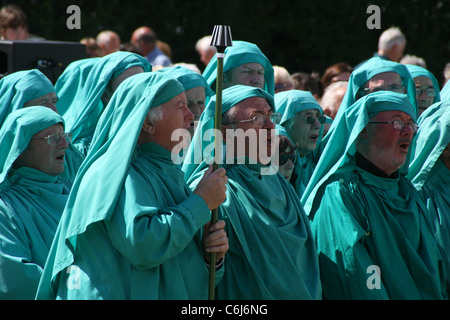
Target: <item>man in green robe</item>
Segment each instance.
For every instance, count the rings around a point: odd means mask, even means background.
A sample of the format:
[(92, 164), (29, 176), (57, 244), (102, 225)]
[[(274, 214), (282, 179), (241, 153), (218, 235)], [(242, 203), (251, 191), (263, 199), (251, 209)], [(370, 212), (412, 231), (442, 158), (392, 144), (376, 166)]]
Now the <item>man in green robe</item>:
[(177, 141), (171, 141), (171, 134), (176, 129), (188, 129), (194, 116), (188, 109), (183, 87), (177, 80), (162, 73), (144, 72), (126, 79), (117, 89), (99, 120), (88, 155), (81, 168), (70, 195), (42, 276), (37, 295), (38, 299), (205, 299), (208, 295), (208, 270), (205, 252), (215, 251), (218, 259), (222, 258), (228, 246), (223, 220), (205, 228), (202, 242), (202, 228), (210, 222), (211, 217), (210, 210), (218, 206), (225, 198), (225, 170), (217, 170), (206, 176), (193, 193), (184, 182), (184, 174), (173, 161), (172, 149)]
[(206, 81), (204, 77), (196, 72), (182, 66), (176, 66), (174, 67), (167, 67), (159, 70), (158, 72), (163, 72), (168, 74), (176, 78), (184, 87), (188, 105), (189, 108), (194, 115), (194, 121), (191, 125), (189, 131), (192, 137), (198, 121), (201, 115), (204, 110), (207, 97), (211, 97), (214, 93)]
[(87, 154), (94, 131), (99, 118), (116, 88), (126, 78), (137, 73), (152, 71), (151, 66), (145, 58), (135, 53), (120, 51), (105, 56), (100, 58), (89, 58), (73, 62), (68, 66), (58, 79), (55, 85), (56, 92), (60, 99), (57, 104), (58, 109), (65, 120), (67, 128), (73, 135), (73, 144), (83, 155)]
[(324, 297), (330, 299), (446, 299), (445, 274), (442, 258), (432, 230), (428, 210), (419, 193), (405, 176), (408, 170), (410, 145), (416, 129), (416, 111), (406, 95), (387, 91), (370, 94), (360, 99), (346, 110), (338, 122), (303, 196), (305, 209), (312, 221), (312, 227), (319, 255), (320, 268)]
[(431, 105), (435, 103), (440, 101), (440, 89), (439, 84), (435, 76), (429, 71), (421, 66), (405, 64), (412, 77), (414, 81), (415, 85), (416, 95), (416, 99), (418, 108), (419, 116)]
[[(273, 66), (270, 61), (262, 52), (257, 45), (249, 42), (236, 40), (233, 44), (225, 49), (225, 57), (223, 60), (223, 88), (238, 84), (259, 87), (263, 89), (272, 95), (275, 95), (274, 74)], [(217, 67), (217, 52), (210, 61), (202, 74), (210, 86), (214, 93), (216, 89)]]
[[(228, 178), (226, 200), (218, 209), (218, 216), (226, 221), (226, 228), (230, 247), (225, 260), (225, 272), (216, 290), (216, 299), (319, 299), (321, 295), (317, 254), (313, 241), (308, 219), (305, 215), (298, 196), (290, 183), (280, 173), (270, 171), (266, 156), (276, 152), (273, 143), (272, 134), (275, 130), (274, 102), (272, 96), (260, 88), (239, 85), (224, 89), (222, 99), (222, 135), (224, 139), (222, 167), (226, 169)], [(214, 95), (203, 113), (183, 165), (188, 183), (192, 189), (205, 173), (210, 159), (209, 129), (214, 128), (215, 99)], [(235, 145), (232, 137), (234, 133), (238, 140)], [(252, 146), (257, 146), (258, 152), (252, 152)], [(247, 135), (249, 139), (244, 142), (241, 138)], [(206, 155), (199, 160), (196, 154)], [(257, 140), (251, 140), (252, 133)], [(267, 154), (259, 150), (267, 150)]]
[(444, 251), (443, 256), (446, 260), (447, 266), (450, 266), (450, 158), (450, 101), (436, 103), (425, 110), (419, 118), (418, 124), (419, 128), (416, 136), (410, 164), (409, 168), (408, 177), (416, 188), (423, 196), (430, 211), (435, 236)]
[[(59, 113), (56, 106), (58, 99), (55, 89), (49, 79), (40, 71), (35, 68), (30, 70), (18, 71), (6, 76), (0, 80), (0, 126), (8, 114), (15, 110), (30, 106), (44, 106), (49, 108), (54, 111)], [(83, 160), (84, 156), (70, 143), (66, 151), (65, 160), (65, 169), (61, 177), (72, 183)]]
[(275, 109), (283, 115), (280, 124), (285, 128), (289, 136), (296, 146), (296, 150), (297, 158), (295, 168), (296, 181), (293, 183), (300, 199), (316, 165), (315, 151), (322, 138), (323, 125), (325, 118), (322, 108), (310, 92), (298, 90), (290, 90), (275, 94)]
[[(362, 97), (372, 92), (381, 91), (390, 91), (402, 93), (406, 93), (412, 106), (417, 109), (417, 104), (415, 96), (415, 84), (408, 70), (405, 65), (395, 62), (383, 59), (379, 57), (373, 57), (365, 62), (359, 67), (354, 70), (350, 76), (347, 90), (333, 122), (330, 127), (328, 133), (331, 133), (339, 120), (343, 115), (347, 109)], [(329, 137), (325, 136), (321, 144), (322, 149), (327, 142)]]
[(70, 185), (60, 176), (64, 169), (64, 156), (69, 144), (64, 138), (63, 120), (58, 114), (46, 107), (40, 106), (33, 106), (12, 111), (6, 118), (0, 132), (0, 296), (0, 300), (9, 299), (34, 299), (47, 256), (70, 190)]

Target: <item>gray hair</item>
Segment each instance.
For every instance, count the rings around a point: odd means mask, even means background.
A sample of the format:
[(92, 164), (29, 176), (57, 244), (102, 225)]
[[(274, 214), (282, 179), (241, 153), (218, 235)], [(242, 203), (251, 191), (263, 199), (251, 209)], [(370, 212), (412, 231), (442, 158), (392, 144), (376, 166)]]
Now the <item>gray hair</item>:
[(164, 114), (164, 104), (153, 108), (149, 108), (151, 109), (149, 110), (146, 117), (149, 122), (153, 123), (157, 122), (161, 120)]
[(380, 37), (379, 40), (378, 45), (378, 49), (387, 50), (391, 49), (394, 45), (399, 44), (405, 44), (406, 42), (406, 38), (403, 33), (402, 33), (398, 27), (391, 27), (383, 32)]

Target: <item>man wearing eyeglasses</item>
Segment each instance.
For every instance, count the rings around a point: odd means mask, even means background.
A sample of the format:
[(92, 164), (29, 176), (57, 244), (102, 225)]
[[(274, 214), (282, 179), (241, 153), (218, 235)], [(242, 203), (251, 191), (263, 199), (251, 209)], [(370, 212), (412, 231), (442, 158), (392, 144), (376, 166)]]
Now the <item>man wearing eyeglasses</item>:
[(336, 123), (335, 132), (330, 138), (302, 199), (306, 211), (312, 221), (311, 225), (318, 248), (324, 296), (329, 299), (441, 299), (446, 298), (445, 277), (442, 258), (429, 220), (430, 214), (421, 196), (407, 178), (411, 144), (414, 135), (417, 131), (416, 112), (406, 95), (387, 91), (370, 93), (345, 110), (344, 116)]
[(9, 114), (0, 130), (0, 268), (0, 299), (34, 299), (44, 265), (70, 190), (70, 184), (60, 176), (64, 172), (65, 154), (70, 142), (70, 134), (64, 133), (63, 118), (49, 108), (41, 106), (33, 106), (16, 110)]
[[(226, 270), (216, 290), (217, 299), (317, 299), (321, 297), (321, 289), (315, 247), (311, 236), (309, 224), (295, 190), (281, 174), (263, 174), (263, 169), (269, 167), (263, 154), (251, 150), (265, 149), (268, 154), (274, 153), (276, 148), (272, 148), (271, 133), (275, 133), (275, 124), (279, 123), (281, 115), (275, 112), (273, 96), (261, 89), (249, 86), (237, 85), (223, 90), (222, 103), (222, 130), (224, 134), (223, 157), (221, 164), (226, 170), (228, 178), (226, 200), (218, 209), (218, 216), (225, 220), (230, 247), (224, 262)], [(202, 137), (214, 125), (215, 95), (205, 109), (187, 154), (198, 153), (204, 155), (208, 147), (207, 143), (200, 144), (198, 137)], [(205, 158), (201, 164), (189, 163), (185, 160), (183, 166), (188, 184), (192, 189), (207, 170), (208, 158)], [(260, 138), (251, 143), (238, 138), (257, 131)], [(246, 151), (239, 154), (233, 151)]]
[(314, 152), (322, 137), (322, 126), (325, 121), (325, 117), (322, 109), (319, 104), (310, 92), (298, 90), (291, 90), (278, 93), (275, 96), (275, 103), (277, 111), (282, 114), (280, 125), (285, 128), (288, 135), (295, 145), (297, 152), (297, 157), (295, 169), (296, 180), (292, 182), (300, 198), (306, 185), (307, 185), (317, 163)]
[[(0, 126), (8, 114), (15, 110), (32, 106), (44, 106), (52, 110), (57, 113), (58, 111), (56, 105), (58, 98), (55, 92), (55, 88), (48, 78), (40, 71), (35, 69), (14, 72), (0, 80), (0, 105), (2, 106), (0, 110)], [(69, 146), (65, 151), (65, 168), (61, 178), (67, 179), (68, 182), (72, 183), (75, 177), (79, 167), (85, 157), (69, 142)]]
[(419, 116), (430, 106), (435, 103), (441, 101), (440, 92), (440, 87), (438, 82), (435, 76), (429, 71), (421, 66), (406, 64), (405, 66), (407, 67), (413, 79), (415, 84), (416, 96), (418, 107)]

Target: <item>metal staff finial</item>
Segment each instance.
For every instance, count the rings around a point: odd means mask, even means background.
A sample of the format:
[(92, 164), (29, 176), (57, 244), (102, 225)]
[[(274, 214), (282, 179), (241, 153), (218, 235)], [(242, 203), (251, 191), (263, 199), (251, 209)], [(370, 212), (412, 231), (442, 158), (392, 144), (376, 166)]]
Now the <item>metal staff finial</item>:
[[(225, 48), (232, 45), (232, 41), (231, 30), (229, 26), (221, 25), (215, 25), (214, 28), (210, 45), (216, 47), (217, 51), (217, 67), (216, 90), (215, 121), (213, 127), (221, 132), (222, 114), (222, 101), (223, 79), (223, 60), (225, 56)], [(208, 296), (209, 300), (214, 300), (215, 284), (215, 267), (216, 253), (211, 253), (209, 263), (209, 289)], [(219, 143), (221, 139), (214, 138), (214, 155), (213, 170), (216, 170), (219, 166), (221, 158), (221, 153), (222, 147)], [(217, 208), (212, 210), (211, 224), (214, 224), (217, 220)]]

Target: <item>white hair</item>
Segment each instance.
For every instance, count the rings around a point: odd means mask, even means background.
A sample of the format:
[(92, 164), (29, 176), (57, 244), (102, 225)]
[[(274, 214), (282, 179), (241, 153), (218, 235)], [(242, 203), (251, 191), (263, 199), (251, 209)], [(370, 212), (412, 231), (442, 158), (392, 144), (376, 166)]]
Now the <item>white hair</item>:
[(214, 47), (210, 48), (210, 45), (212, 36), (208, 35), (201, 38), (197, 41), (195, 47), (197, 51), (204, 50), (212, 49), (213, 48), (215, 49), (215, 47)]
[(424, 59), (414, 55), (405, 55), (400, 61), (401, 64), (408, 64), (420, 66), (426, 69), (428, 68)]
[(147, 114), (147, 119), (150, 123), (154, 123), (159, 121), (162, 119), (164, 112), (164, 104), (158, 106), (157, 107), (151, 108), (150, 109)]
[(383, 32), (379, 38), (378, 47), (378, 49), (385, 50), (385, 51), (391, 49), (394, 45), (399, 44), (406, 44), (406, 38), (403, 33), (402, 33), (398, 27), (391, 27)]

